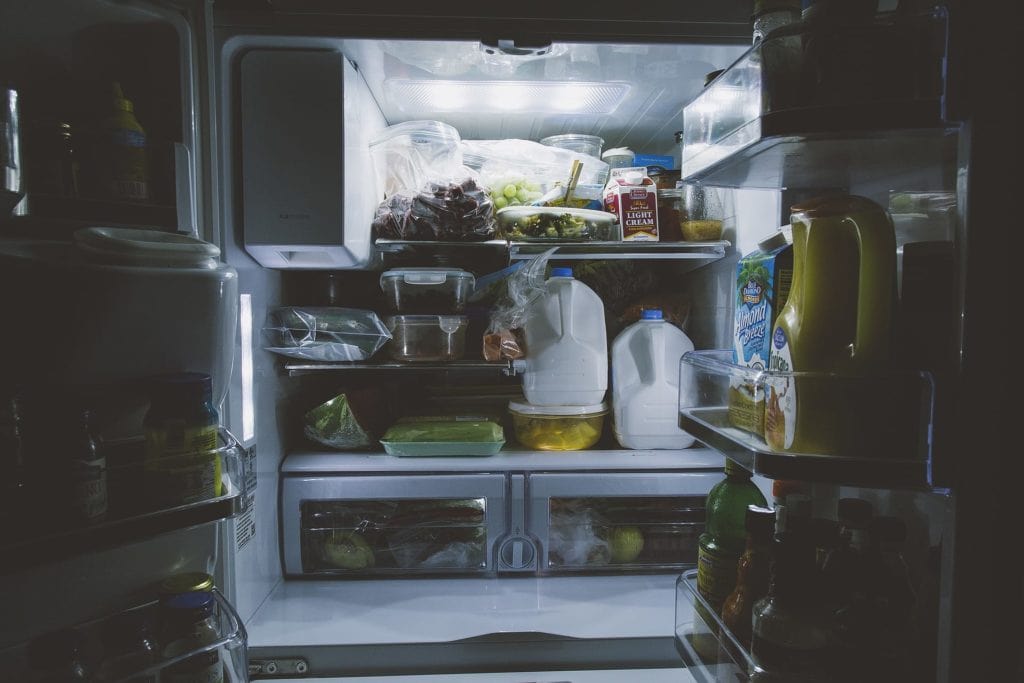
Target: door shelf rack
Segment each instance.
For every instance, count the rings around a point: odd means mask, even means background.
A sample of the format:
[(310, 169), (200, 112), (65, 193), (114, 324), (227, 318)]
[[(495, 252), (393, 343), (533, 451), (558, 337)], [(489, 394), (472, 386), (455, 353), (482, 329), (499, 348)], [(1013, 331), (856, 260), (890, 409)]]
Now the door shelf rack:
[[(731, 363), (731, 350), (688, 351), (680, 360), (680, 371), (697, 389), (697, 401), (679, 405), (678, 425), (700, 441), (754, 473), (773, 479), (790, 479), (855, 486), (928, 490), (931, 482), (930, 460), (933, 413), (933, 384), (929, 373), (915, 372), (860, 376), (804, 372), (790, 373), (763, 371)], [(821, 450), (784, 450), (771, 447), (760, 435), (736, 425), (754, 414), (763, 416), (760, 430), (774, 418), (768, 414), (773, 404), (777, 407), (775, 423), (783, 425), (787, 399), (793, 402), (785, 438), (794, 425), (811, 423), (817, 428), (816, 443), (829, 445)]]

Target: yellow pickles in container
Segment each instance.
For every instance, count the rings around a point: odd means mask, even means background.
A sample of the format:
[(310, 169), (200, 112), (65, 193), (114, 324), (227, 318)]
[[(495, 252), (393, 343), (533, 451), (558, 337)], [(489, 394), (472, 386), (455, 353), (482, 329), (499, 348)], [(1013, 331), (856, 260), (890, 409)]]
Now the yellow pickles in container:
[(541, 450), (580, 450), (589, 448), (599, 440), (602, 433), (604, 418), (608, 411), (606, 403), (587, 406), (538, 406), (523, 402), (509, 402), (509, 411), (512, 416), (516, 439), (525, 447)]

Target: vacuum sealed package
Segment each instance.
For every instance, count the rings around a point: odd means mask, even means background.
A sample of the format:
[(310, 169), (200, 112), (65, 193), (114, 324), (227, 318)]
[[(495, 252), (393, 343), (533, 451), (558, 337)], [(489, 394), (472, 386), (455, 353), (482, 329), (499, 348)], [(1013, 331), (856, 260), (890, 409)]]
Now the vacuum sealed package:
[(266, 350), (283, 355), (304, 360), (339, 362), (368, 360), (392, 337), (390, 332), (374, 311), (337, 307), (283, 307), (270, 310), (263, 332)]

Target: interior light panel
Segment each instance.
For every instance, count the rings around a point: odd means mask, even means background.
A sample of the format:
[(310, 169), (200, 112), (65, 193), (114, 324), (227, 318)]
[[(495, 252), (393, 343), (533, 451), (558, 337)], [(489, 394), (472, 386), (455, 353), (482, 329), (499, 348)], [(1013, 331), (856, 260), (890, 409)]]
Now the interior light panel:
[(567, 113), (605, 115), (613, 113), (631, 89), (629, 83), (583, 82), (475, 81), (392, 79), (388, 79), (383, 83), (385, 95), (394, 105), (411, 114), (419, 112), (453, 112), (470, 111), (484, 113)]

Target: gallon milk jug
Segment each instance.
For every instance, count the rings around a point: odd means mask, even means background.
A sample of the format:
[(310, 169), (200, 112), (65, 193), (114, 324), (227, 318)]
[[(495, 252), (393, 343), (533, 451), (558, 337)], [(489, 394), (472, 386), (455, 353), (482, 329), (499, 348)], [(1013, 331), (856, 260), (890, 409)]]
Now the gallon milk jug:
[(678, 405), (695, 403), (695, 386), (679, 386), (679, 362), (683, 354), (694, 349), (692, 341), (678, 328), (664, 320), (660, 309), (649, 309), (642, 312), (642, 319), (622, 331), (615, 339), (612, 346), (612, 392), (614, 431), (616, 439), (624, 448), (639, 449), (679, 449), (689, 447), (695, 439), (677, 426)]
[[(775, 450), (827, 455), (879, 456), (879, 446), (895, 446), (890, 436), (865, 441), (866, 436), (886, 434), (894, 419), (901, 419), (899, 385), (875, 379), (886, 374), (891, 362), (896, 296), (896, 245), (893, 224), (883, 208), (866, 198), (855, 196), (831, 196), (809, 200), (792, 207), (793, 247), (793, 279), (789, 297), (776, 319), (772, 332), (765, 410), (765, 441)], [(907, 421), (916, 422), (916, 414)]]
[(599, 296), (585, 284), (574, 279), (570, 268), (553, 268), (546, 284), (546, 292), (529, 307), (523, 328), (526, 344), (526, 368), (523, 374), (523, 392), (528, 402), (535, 405), (594, 405), (603, 402), (608, 382), (607, 342), (603, 304)]

